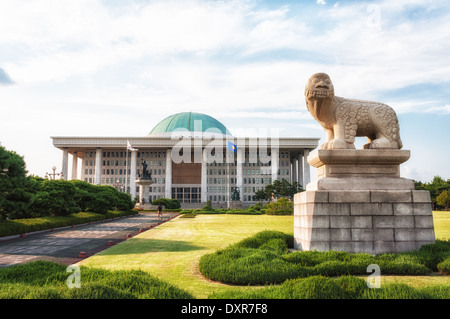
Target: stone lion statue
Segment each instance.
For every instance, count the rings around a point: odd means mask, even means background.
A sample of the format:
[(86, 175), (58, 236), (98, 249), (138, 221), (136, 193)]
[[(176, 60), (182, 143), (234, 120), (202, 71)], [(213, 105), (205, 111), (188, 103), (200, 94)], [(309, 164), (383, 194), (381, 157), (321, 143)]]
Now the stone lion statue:
[(334, 95), (334, 88), (330, 78), (326, 73), (318, 73), (311, 76), (306, 85), (305, 90), (305, 96), (307, 108), (312, 115), (324, 128), (326, 132), (326, 143), (321, 145), (321, 149), (355, 149), (354, 142), (356, 136), (366, 136), (370, 142), (364, 145), (364, 149), (402, 149), (402, 144), (399, 133), (399, 123), (395, 111), (387, 105), (377, 102), (357, 100), (338, 97)]

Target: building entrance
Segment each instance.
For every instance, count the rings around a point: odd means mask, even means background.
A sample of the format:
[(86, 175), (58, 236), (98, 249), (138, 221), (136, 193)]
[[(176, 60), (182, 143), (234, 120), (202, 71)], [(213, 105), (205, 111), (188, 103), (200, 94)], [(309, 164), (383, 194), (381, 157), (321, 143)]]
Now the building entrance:
[(201, 187), (197, 186), (188, 186), (190, 187), (185, 186), (181, 186), (179, 187), (172, 187), (172, 197), (173, 199), (177, 199), (180, 203), (200, 203), (201, 201)]

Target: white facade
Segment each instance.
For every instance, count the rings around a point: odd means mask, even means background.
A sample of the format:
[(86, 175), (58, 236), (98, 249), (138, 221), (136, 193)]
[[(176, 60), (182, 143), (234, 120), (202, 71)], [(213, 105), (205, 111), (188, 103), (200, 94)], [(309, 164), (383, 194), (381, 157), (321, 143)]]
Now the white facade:
[[(227, 204), (230, 188), (238, 187), (244, 204), (254, 203), (253, 196), (255, 192), (276, 180), (286, 179), (291, 182), (297, 181), (305, 188), (310, 179), (310, 168), (306, 159), (310, 151), (318, 146), (318, 138), (278, 138), (273, 141), (266, 139), (259, 141), (254, 138), (236, 138), (225, 136), (223, 141), (209, 137), (191, 137), (182, 139), (165, 136), (147, 136), (143, 137), (52, 137), (53, 145), (62, 150), (63, 174), (64, 178), (68, 178), (68, 169), (69, 153), (72, 157), (72, 180), (78, 176), (78, 169), (81, 169), (81, 179), (92, 184), (112, 185), (122, 191), (127, 191), (134, 197), (139, 193), (136, 181), (142, 160), (146, 161), (154, 183), (149, 186), (149, 197), (146, 202), (162, 197), (179, 199), (181, 203), (199, 204), (210, 200), (214, 203)], [(228, 150), (228, 140), (237, 146), (237, 152)], [(127, 140), (132, 144), (136, 151), (127, 151)], [(81, 168), (76, 163), (81, 159)]]

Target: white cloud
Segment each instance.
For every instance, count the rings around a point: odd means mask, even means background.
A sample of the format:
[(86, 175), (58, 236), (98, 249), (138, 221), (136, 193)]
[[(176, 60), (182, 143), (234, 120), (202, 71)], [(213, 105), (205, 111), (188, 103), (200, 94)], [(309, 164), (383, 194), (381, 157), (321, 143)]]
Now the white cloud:
[(427, 112), (429, 112), (441, 114), (450, 114), (450, 105), (448, 104), (447, 104), (443, 106), (435, 106), (428, 109)]
[[(68, 2), (53, 0), (2, 0), (0, 4), (0, 29), (9, 31), (0, 33), (0, 51), (1, 67), (17, 85), (2, 86), (2, 104), (9, 108), (3, 113), (0, 134), (2, 140), (12, 144), (14, 131), (19, 134), (15, 122), (3, 123), (5, 118), (22, 117), (21, 134), (39, 136), (45, 143), (44, 150), (50, 146), (49, 135), (144, 135), (162, 118), (176, 112), (189, 110), (203, 112), (230, 122), (239, 121), (238, 127), (252, 120), (254, 124), (280, 126), (296, 134), (320, 134), (319, 127), (306, 111), (303, 94), (304, 86), (309, 76), (320, 71), (331, 75), (337, 95), (351, 98), (378, 99), (386, 92), (423, 83), (438, 83), (443, 86), (450, 81), (450, 66), (446, 59), (450, 50), (450, 12), (446, 1), (375, 1), (379, 9), (379, 29), (369, 23), (375, 11), (368, 10), (368, 3), (355, 2), (329, 6), (322, 0), (316, 2), (265, 7), (262, 1), (223, 1), (179, 0), (140, 2), (130, 6), (118, 1), (115, 9), (105, 0), (75, 0)], [(394, 107), (399, 113), (414, 112), (432, 112), (450, 113), (448, 103), (429, 96), (414, 100), (400, 96), (393, 99), (389, 94), (389, 99), (382, 101)], [(409, 8), (416, 6), (424, 7), (424, 15), (438, 6), (443, 7), (438, 16), (413, 20), (407, 16)], [(35, 123), (47, 123), (52, 126), (43, 128)]]
[(320, 5), (326, 5), (326, 1), (322, 0), (317, 0), (316, 3)]

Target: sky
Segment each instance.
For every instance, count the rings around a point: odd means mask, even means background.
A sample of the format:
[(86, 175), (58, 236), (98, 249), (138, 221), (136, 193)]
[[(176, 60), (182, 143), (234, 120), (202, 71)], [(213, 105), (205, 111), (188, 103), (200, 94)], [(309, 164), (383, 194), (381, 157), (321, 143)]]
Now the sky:
[[(151, 1), (147, 0), (1, 0), (0, 6), (0, 145), (25, 157), (28, 173), (43, 177), (54, 166), (61, 170), (62, 152), (52, 146), (51, 136), (146, 136), (157, 123), (171, 114), (187, 111), (206, 113), (221, 121), (235, 136), (254, 135), (264, 130), (277, 131), (280, 137), (318, 137), (321, 145), (325, 140), (325, 132), (307, 111), (304, 98), (304, 88), (309, 76), (322, 71), (330, 75), (338, 96), (382, 102), (388, 104), (397, 112), (404, 149), (411, 150), (411, 158), (401, 166), (401, 177), (428, 182), (438, 175), (450, 180), (450, 2), (445, 0), (349, 1), (313, 0), (309, 1), (239, 0), (234, 1), (178, 0)], [(356, 143), (358, 148), (367, 142), (361, 136)]]

